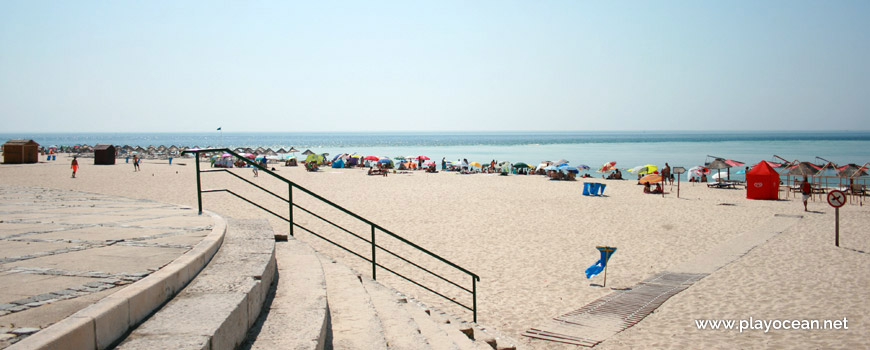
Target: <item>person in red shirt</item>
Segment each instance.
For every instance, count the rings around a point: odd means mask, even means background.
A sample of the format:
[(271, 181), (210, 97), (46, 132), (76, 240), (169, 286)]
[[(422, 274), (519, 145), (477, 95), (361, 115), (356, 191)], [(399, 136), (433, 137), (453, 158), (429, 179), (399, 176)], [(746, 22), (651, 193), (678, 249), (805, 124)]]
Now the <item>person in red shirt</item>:
[(810, 197), (812, 192), (812, 188), (810, 182), (809, 182), (807, 177), (805, 176), (801, 185), (800, 188), (802, 195), (803, 204), (805, 208), (805, 212), (807, 209), (808, 200)]
[(74, 157), (71, 163), (72, 174), (72, 178), (74, 178), (76, 177), (76, 173), (78, 168), (78, 164), (77, 159), (78, 158)]

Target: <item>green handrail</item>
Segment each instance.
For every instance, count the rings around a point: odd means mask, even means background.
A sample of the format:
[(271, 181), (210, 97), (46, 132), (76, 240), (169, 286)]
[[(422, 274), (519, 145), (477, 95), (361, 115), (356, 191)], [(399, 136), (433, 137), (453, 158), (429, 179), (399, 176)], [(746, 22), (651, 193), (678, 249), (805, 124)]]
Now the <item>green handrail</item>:
[[(372, 279), (377, 280), (377, 266), (400, 277), (430, 292), (473, 312), (473, 322), (477, 323), (477, 283), (480, 279), (479, 276), (400, 236), (352, 212), (273, 172), (254, 161), (242, 156), (227, 148), (210, 148), (208, 149), (191, 149), (183, 151), (182, 155), (193, 154), (196, 158), (198, 212), (202, 214), (202, 193), (227, 192), (289, 223), (290, 227), (289, 235), (294, 236), (294, 226), (343, 249), (372, 264)], [(204, 172), (225, 172), (232, 175), (241, 180), (288, 203), (289, 211), (289, 217), (285, 218), (232, 191), (225, 189), (203, 190), (201, 186), (200, 174)], [(260, 186), (226, 169), (200, 170), (200, 155), (204, 153), (228, 153), (234, 157), (283, 182), (288, 184), (288, 200), (279, 195)], [(375, 237), (376, 229), (436, 259), (449, 266), (470, 276), (472, 281), (472, 289), (470, 290), (411, 261), (375, 243)], [(380, 249), (401, 260), (413, 266), (439, 278), (471, 294), (473, 302), (471, 307), (456, 301), (395, 271), (377, 263), (376, 258), (376, 249)], [(304, 208), (293, 202), (293, 187), (371, 226), (371, 237), (370, 241)], [(353, 236), (371, 244), (371, 260), (294, 222), (294, 207), (298, 208), (309, 214), (338, 228)]]

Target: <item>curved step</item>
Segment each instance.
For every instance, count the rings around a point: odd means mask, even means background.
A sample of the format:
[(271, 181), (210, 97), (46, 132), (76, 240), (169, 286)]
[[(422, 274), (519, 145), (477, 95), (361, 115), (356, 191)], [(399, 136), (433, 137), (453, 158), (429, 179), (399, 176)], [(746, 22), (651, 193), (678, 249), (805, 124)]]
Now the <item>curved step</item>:
[(287, 241), (276, 243), (276, 252), (278, 275), (277, 281), (269, 308), (249, 334), (248, 349), (325, 349), (328, 324), (327, 287), (321, 263), (313, 249), (303, 242), (291, 238)]
[(427, 339), (433, 350), (458, 350), (462, 349), (457, 342), (452, 339), (447, 331), (432, 318), (424, 307), (412, 301), (406, 303), (406, 308), (418, 325), (423, 335)]
[(416, 322), (405, 306), (408, 302), (407, 298), (402, 298), (382, 285), (366, 277), (361, 277), (362, 283), (369, 295), (384, 329), (385, 338), (387, 344), (390, 349), (402, 350), (431, 349), (427, 340), (421, 333), (421, 331)]
[(265, 220), (240, 220), (228, 219), (228, 229), (220, 250), (204, 270), (177, 296), (131, 333), (116, 349), (234, 349), (244, 341), (248, 329), (256, 320), (276, 273), (275, 258), (275, 245), (271, 225)]
[(362, 278), (347, 267), (321, 254), (318, 254), (326, 279), (332, 338), (332, 348), (337, 349), (387, 349), (383, 327), (369, 296), (362, 284)]

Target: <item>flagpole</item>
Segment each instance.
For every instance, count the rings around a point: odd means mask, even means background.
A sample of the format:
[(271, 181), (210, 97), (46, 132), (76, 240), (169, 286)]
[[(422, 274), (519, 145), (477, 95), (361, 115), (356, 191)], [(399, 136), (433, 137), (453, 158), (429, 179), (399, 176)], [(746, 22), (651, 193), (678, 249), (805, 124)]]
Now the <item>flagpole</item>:
[(606, 287), (606, 282), (607, 262), (609, 262), (609, 258), (610, 252), (609, 250), (606, 250), (606, 254), (604, 272), (604, 279), (602, 287)]

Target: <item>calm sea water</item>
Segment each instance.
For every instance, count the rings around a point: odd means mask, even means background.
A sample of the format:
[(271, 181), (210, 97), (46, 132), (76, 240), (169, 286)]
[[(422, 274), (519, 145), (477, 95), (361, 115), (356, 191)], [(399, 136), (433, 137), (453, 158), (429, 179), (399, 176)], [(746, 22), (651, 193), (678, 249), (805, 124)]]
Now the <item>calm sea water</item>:
[(564, 158), (574, 165), (584, 164), (594, 167), (613, 160), (621, 169), (649, 163), (663, 165), (666, 161), (672, 166), (691, 166), (703, 164), (714, 156), (737, 160), (751, 165), (763, 160), (776, 161), (774, 154), (790, 160), (796, 159), (824, 163), (816, 156), (841, 164), (870, 162), (870, 132), (599, 132), (461, 132), (427, 133), (423, 132), (357, 133), (222, 133), (216, 131), (207, 133), (60, 133), (0, 134), (0, 139), (23, 138), (33, 139), (42, 145), (109, 144), (138, 146), (159, 145), (230, 147), (298, 148), (301, 152), (308, 148), (317, 153), (355, 153), (388, 157), (425, 155), (439, 162), (443, 157), (450, 161), (466, 158), (470, 161), (487, 162), (491, 160), (536, 164), (543, 160), (557, 161)]

